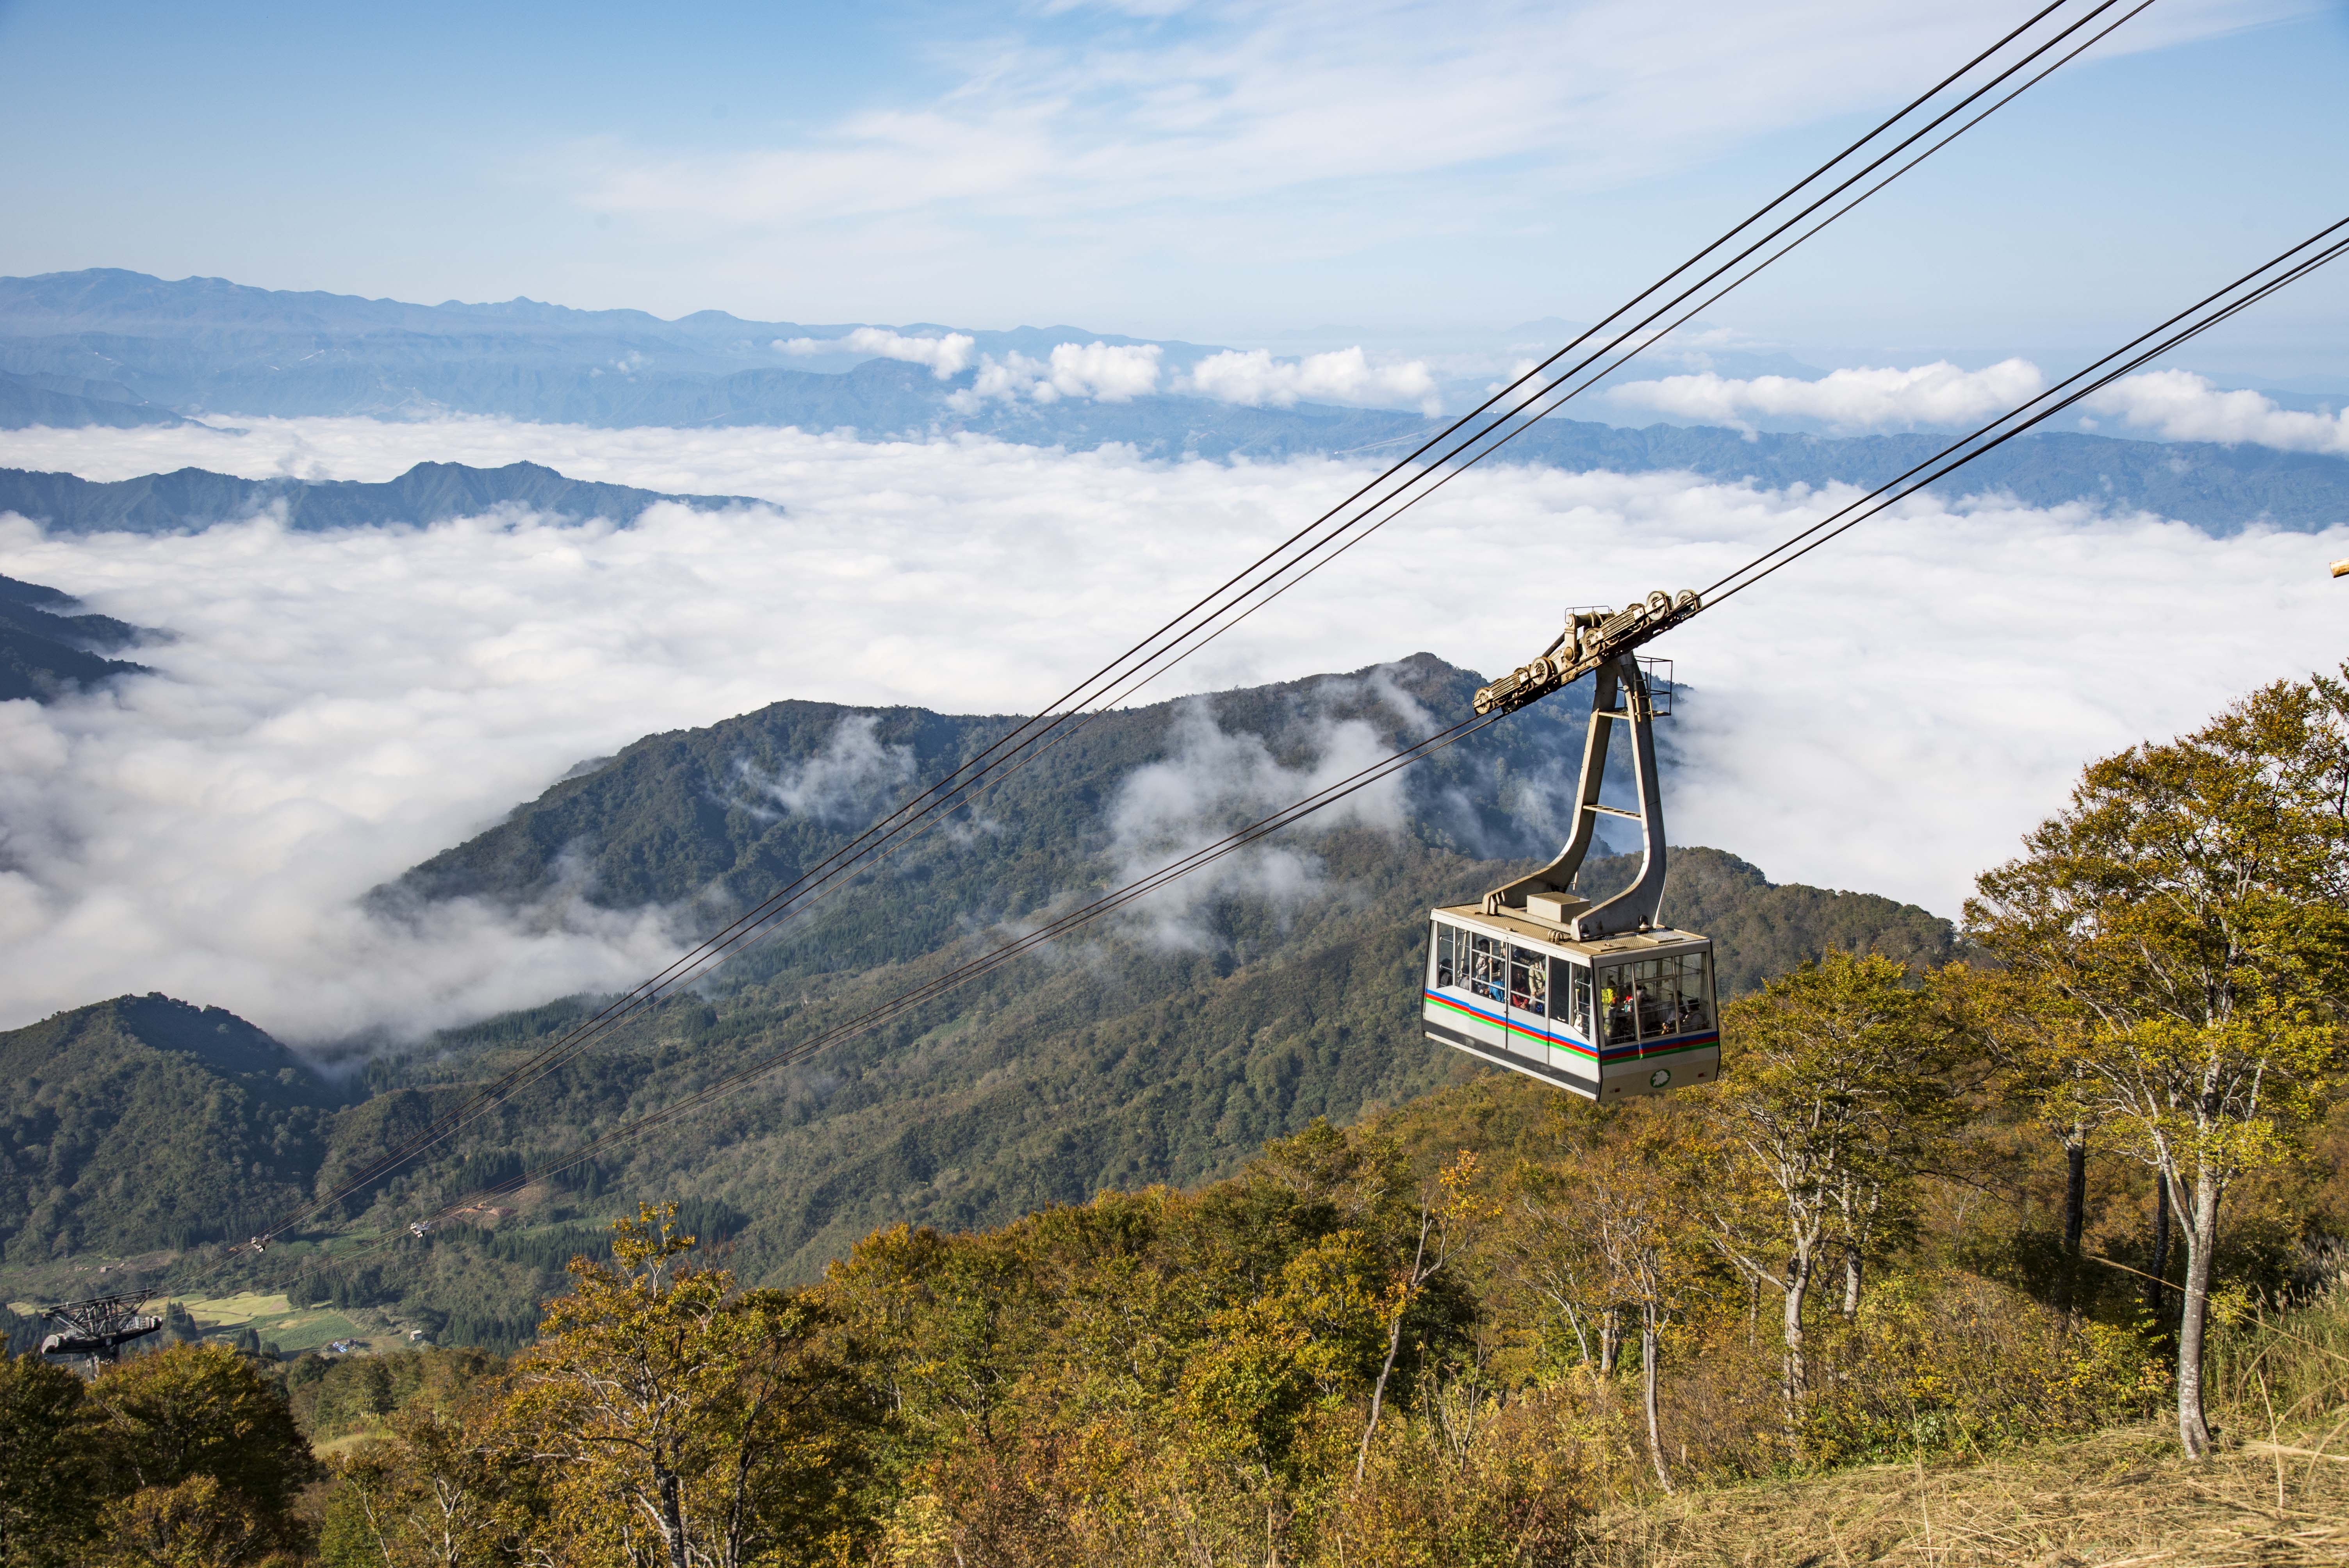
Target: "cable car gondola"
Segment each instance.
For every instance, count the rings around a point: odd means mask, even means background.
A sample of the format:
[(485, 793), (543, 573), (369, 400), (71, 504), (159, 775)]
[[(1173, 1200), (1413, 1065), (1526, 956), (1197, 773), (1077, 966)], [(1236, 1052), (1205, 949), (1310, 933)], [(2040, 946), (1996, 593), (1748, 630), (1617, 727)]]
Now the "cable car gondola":
[[(1428, 1038), (1591, 1099), (1607, 1102), (1712, 1081), (1721, 1071), (1712, 941), (1700, 934), (1658, 924), (1667, 854), (1652, 730), (1657, 694), (1631, 647), (1699, 606), (1692, 593), (1674, 602), (1661, 593), (1620, 614), (1578, 614), (1552, 653), (1476, 694), (1479, 712), (1518, 707), (1559, 687), (1586, 666), (1595, 676), (1590, 718), (1570, 839), (1549, 865), (1486, 893), (1478, 903), (1433, 909), (1423, 995), (1424, 1026)], [(1640, 873), (1630, 887), (1597, 902), (1575, 892), (1576, 880), (1601, 814), (1640, 822), (1644, 838)], [(1599, 799), (1614, 724), (1630, 725), (1638, 811), (1602, 805)]]

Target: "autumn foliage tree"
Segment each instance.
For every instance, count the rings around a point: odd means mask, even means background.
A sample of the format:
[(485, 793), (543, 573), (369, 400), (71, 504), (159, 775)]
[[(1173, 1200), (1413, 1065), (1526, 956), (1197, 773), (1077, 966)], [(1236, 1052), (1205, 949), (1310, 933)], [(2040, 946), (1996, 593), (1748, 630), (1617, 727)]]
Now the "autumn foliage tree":
[(1660, 1423), (1660, 1386), (1665, 1338), (1690, 1302), (1706, 1289), (1719, 1265), (1711, 1253), (1689, 1179), (1692, 1164), (1679, 1127), (1649, 1106), (1630, 1108), (1629, 1134), (1584, 1150), (1566, 1166), (1564, 1186), (1582, 1209), (1593, 1252), (1605, 1269), (1609, 1297), (1634, 1314), (1640, 1331), (1642, 1410), (1649, 1458), (1659, 1483), (1667, 1492), (1674, 1490)]
[(542, 1468), (546, 1494), (539, 1534), (569, 1561), (705, 1568), (831, 1562), (854, 1553), (858, 1518), (854, 1492), (864, 1472), (861, 1432), (875, 1414), (866, 1393), (822, 1340), (830, 1325), (823, 1306), (804, 1294), (737, 1289), (730, 1272), (689, 1264), (694, 1239), (674, 1230), (674, 1208), (645, 1208), (615, 1226), (612, 1263), (574, 1259), (572, 1293), (550, 1303), (538, 1342), (515, 1360), (501, 1438), (509, 1452)]
[(494, 1399), (484, 1398), (450, 1409), (419, 1399), (392, 1413), (385, 1439), (363, 1444), (338, 1467), (336, 1498), (329, 1513), (324, 1545), (329, 1564), (364, 1563), (370, 1568), (489, 1568), (510, 1562), (533, 1533), (533, 1508), (544, 1491), (533, 1467), (510, 1467), (503, 1446), (492, 1439), (497, 1423)]
[(98, 1525), (90, 1497), (100, 1490), (103, 1473), (81, 1380), (70, 1371), (31, 1356), (0, 1358), (0, 1568), (47, 1568), (80, 1561)]
[(1758, 1288), (1776, 1292), (1782, 1307), (1785, 1391), (1790, 1411), (1798, 1408), (1811, 1384), (1804, 1309), (1824, 1270), (1840, 1261), (1845, 1315), (1857, 1312), (1867, 1260), (1906, 1235), (1913, 1222), (1916, 1179), (1926, 1150), (1960, 1111), (1951, 1078), (1962, 1058), (1961, 1032), (1932, 985), (1917, 984), (1907, 966), (1881, 957), (1832, 954), (1723, 1008), (1723, 1037), (1733, 1064), (1715, 1085), (1689, 1097), (1715, 1144), (1711, 1177), (1699, 1184), (1721, 1255)]
[(2038, 1072), (2055, 1116), (2104, 1123), (2120, 1148), (2149, 1164), (2182, 1225), (2187, 1273), (2178, 1331), (2178, 1417), (2181, 1445), (2195, 1459), (2210, 1451), (2201, 1369), (2221, 1197), (2246, 1172), (2278, 1162), (2318, 1113), (2339, 1062), (2344, 1003), (2349, 1001), (2349, 685), (2320, 676), (2262, 688), (2196, 732), (2168, 743), (2141, 745), (2088, 766), (2066, 809), (2027, 837), (2026, 854), (1982, 876), (1966, 916), (1973, 934), (2028, 987), (2015, 1009), (2058, 1016), (2073, 1026), (2037, 1032), (2062, 1054)]

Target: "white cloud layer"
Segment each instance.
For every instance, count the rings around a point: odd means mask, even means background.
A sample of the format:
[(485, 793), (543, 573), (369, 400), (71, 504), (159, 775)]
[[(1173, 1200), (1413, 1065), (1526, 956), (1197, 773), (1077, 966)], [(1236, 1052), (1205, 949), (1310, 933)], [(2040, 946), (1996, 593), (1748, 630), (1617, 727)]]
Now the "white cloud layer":
[(1156, 391), (1163, 351), (1158, 345), (1111, 345), (1098, 341), (1087, 344), (1063, 343), (1053, 346), (1046, 359), (1039, 360), (1014, 351), (1000, 360), (983, 355), (974, 385), (948, 397), (948, 405), (965, 412), (974, 411), (988, 400), (1015, 402), (1023, 398), (1044, 405), (1067, 397), (1118, 402)]
[(948, 333), (939, 336), (909, 336), (886, 328), (859, 327), (839, 338), (821, 339), (803, 337), (776, 340), (774, 346), (778, 352), (797, 356), (854, 354), (926, 366), (939, 380), (949, 379), (971, 365), (976, 340), (968, 334)]
[[(1848, 368), (1812, 380), (1773, 376), (1734, 380), (1707, 372), (1623, 384), (1606, 393), (1617, 407), (1651, 410), (1686, 418), (1744, 428), (1754, 418), (1806, 418), (1840, 431), (1972, 425), (2017, 407), (2044, 389), (2047, 378), (2028, 360), (2011, 358), (1976, 372), (1942, 361), (1909, 368)], [(2081, 402), (2081, 428), (2095, 430), (2105, 418), (2164, 439), (2254, 444), (2286, 450), (2349, 455), (2349, 410), (2293, 411), (2254, 390), (2221, 390), (2208, 377), (2179, 369), (2129, 376)]]
[(2221, 391), (2206, 377), (2175, 370), (2154, 372), (2126, 378), (2083, 403), (2093, 413), (2116, 417), (2128, 428), (2151, 431), (2166, 439), (2255, 444), (2286, 450), (2349, 455), (2349, 411), (2308, 412), (2286, 410), (2255, 390)]
[[(1300, 400), (1367, 407), (1414, 407), (1433, 417), (1442, 407), (1433, 377), (1423, 362), (1373, 365), (1363, 348), (1356, 346), (1293, 359), (1277, 359), (1267, 350), (1217, 352), (1168, 379), (1165, 390), (1251, 407), (1292, 407)], [(948, 406), (967, 414), (991, 401), (1050, 403), (1065, 398), (1125, 401), (1160, 390), (1164, 352), (1159, 344), (1113, 345), (1099, 342), (1057, 344), (1042, 360), (1015, 351), (1000, 358), (982, 354), (973, 385), (948, 397)]]
[(1288, 407), (1300, 401), (1376, 407), (1414, 406), (1432, 418), (1442, 408), (1433, 377), (1423, 361), (1374, 366), (1360, 346), (1289, 360), (1277, 360), (1268, 350), (1224, 351), (1202, 359), (1188, 371), (1177, 388), (1234, 404)]
[[(670, 955), (663, 914), (597, 915), (564, 892), (522, 920), (460, 907), (423, 931), (382, 926), (355, 908), (365, 890), (485, 826), (569, 769), (655, 730), (705, 724), (787, 696), (999, 712), (1032, 707), (1367, 475), (1359, 462), (1145, 462), (1115, 449), (1071, 456), (978, 439), (885, 445), (769, 429), (605, 431), (473, 420), (254, 420), (241, 436), (196, 428), (0, 433), (0, 462), (109, 479), (181, 467), (384, 480), (427, 458), (491, 465), (527, 458), (582, 478), (787, 503), (712, 514), (659, 506), (626, 531), (509, 518), (348, 534), (290, 534), (268, 518), (187, 537), (45, 538), (22, 520), (0, 520), (0, 573), (85, 594), (103, 613), (180, 633), (113, 696), (0, 712), (0, 1026), (121, 992), (155, 990), (229, 1006), (295, 1039), (323, 1040), (375, 1025), (410, 1031), (650, 972)], [(1660, 644), (1694, 694), (1674, 723), (1690, 765), (1670, 782), (1671, 836), (1743, 851), (1775, 878), (1889, 892), (1951, 913), (1975, 870), (2010, 854), (2087, 758), (2189, 727), (2256, 683), (2334, 665), (2349, 648), (2330, 560), (2349, 553), (2349, 530), (2219, 539), (2156, 519), (1933, 500), (1868, 525)], [(1561, 605), (1701, 583), (1846, 499), (1642, 476), (1476, 469), (1141, 698), (1370, 665), (1423, 648), (1489, 672), (1519, 663), (1548, 637)], [(821, 770), (742, 783), (777, 809), (828, 810), (895, 777), (848, 734)]]
[(1909, 368), (1846, 368), (1812, 381), (1775, 375), (1736, 380), (1708, 372), (1619, 385), (1607, 394), (1615, 405), (1742, 428), (1753, 418), (1813, 419), (1838, 431), (1974, 423), (2014, 407), (2042, 391), (2045, 380), (2035, 364), (2012, 357), (1976, 372), (1942, 361)]

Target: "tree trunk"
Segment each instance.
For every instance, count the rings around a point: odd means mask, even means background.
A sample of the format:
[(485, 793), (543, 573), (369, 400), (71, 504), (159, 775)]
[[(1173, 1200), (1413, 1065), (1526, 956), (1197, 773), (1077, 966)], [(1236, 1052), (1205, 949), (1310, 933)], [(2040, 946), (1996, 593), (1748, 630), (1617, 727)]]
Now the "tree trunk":
[(1675, 1491), (1660, 1437), (1658, 1386), (1659, 1381), (1660, 1336), (1652, 1305), (1642, 1304), (1641, 1348), (1643, 1366), (1643, 1397), (1649, 1449), (1659, 1483), (1668, 1494)]
[(1841, 1308), (1842, 1315), (1847, 1320), (1855, 1318), (1861, 1302), (1863, 1262), (1859, 1252), (1855, 1246), (1844, 1248), (1845, 1274), (1843, 1301)]
[(1397, 1304), (1385, 1357), (1374, 1387), (1367, 1424), (1358, 1454), (1356, 1482), (1362, 1480), (1366, 1470), (1368, 1449), (1382, 1410), (1383, 1394), (1398, 1356), (1404, 1318), (1418, 1289), (1433, 1271), (1423, 1272), (1426, 1243), (1432, 1222), (1430, 1214), (1423, 1208), (1418, 1243), (1408, 1282)]
[(1404, 1313), (1407, 1308), (1407, 1297), (1405, 1305), (1398, 1307), (1392, 1328), (1385, 1357), (1374, 1387), (1368, 1419), (1358, 1454), (1356, 1479), (1358, 1483), (1363, 1479), (1366, 1470), (1368, 1449), (1381, 1417), (1384, 1389), (1398, 1356)]
[(654, 1473), (666, 1553), (672, 1568), (690, 1568), (691, 1545), (684, 1512), (682, 1475), (656, 1460)]
[(1611, 1378), (1616, 1371), (1621, 1340), (1619, 1308), (1609, 1307), (1603, 1315), (1600, 1326), (1600, 1351), (1599, 1370), (1601, 1379)]
[(2157, 1332), (2165, 1315), (2166, 1300), (2166, 1274), (2170, 1243), (2171, 1227), (2170, 1197), (2168, 1174), (2157, 1172), (2157, 1207), (2152, 1260), (2145, 1289), (2147, 1305), (2155, 1322)]
[(2064, 1140), (2066, 1180), (2063, 1220), (2064, 1272), (2060, 1284), (2060, 1307), (2068, 1315), (2076, 1311), (2085, 1219), (2087, 1143), (2085, 1131), (2076, 1122)]
[(2207, 1170), (2198, 1171), (2189, 1212), (2182, 1227), (2186, 1249), (2186, 1274), (2178, 1340), (2178, 1379), (2179, 1428), (2182, 1446), (2189, 1459), (2199, 1460), (2209, 1456), (2212, 1442), (2203, 1407), (2202, 1358), (2217, 1214), (2217, 1183)]
[(1797, 1253), (1789, 1264), (1784, 1300), (1784, 1334), (1785, 1388), (1790, 1421), (1808, 1389), (1808, 1372), (1806, 1355), (1803, 1309), (1814, 1263), (1807, 1253)]

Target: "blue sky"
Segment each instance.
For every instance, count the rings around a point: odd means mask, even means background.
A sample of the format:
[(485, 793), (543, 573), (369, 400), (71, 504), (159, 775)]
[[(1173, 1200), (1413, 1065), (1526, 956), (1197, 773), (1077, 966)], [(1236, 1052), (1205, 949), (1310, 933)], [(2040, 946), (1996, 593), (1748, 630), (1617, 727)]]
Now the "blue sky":
[[(1468, 339), (1539, 316), (1593, 316), (2025, 10), (1943, 1), (1526, 5), (1508, 0), (944, 5), (222, 6), (19, 0), (0, 5), (0, 273), (102, 266), (424, 300), (509, 298), (812, 320), (1051, 323), (1224, 343)], [(2339, 150), (2349, 139), (2349, 7), (2282, 0), (2164, 0), (2114, 38), (2137, 46), (2074, 66), (1722, 314), (1737, 334), (1826, 365), (2029, 356), (2054, 362), (2123, 335), (2349, 208)], [(2335, 348), (2349, 315), (2349, 281), (2309, 284), (2200, 350), (2198, 367), (2275, 383), (2349, 381)]]

